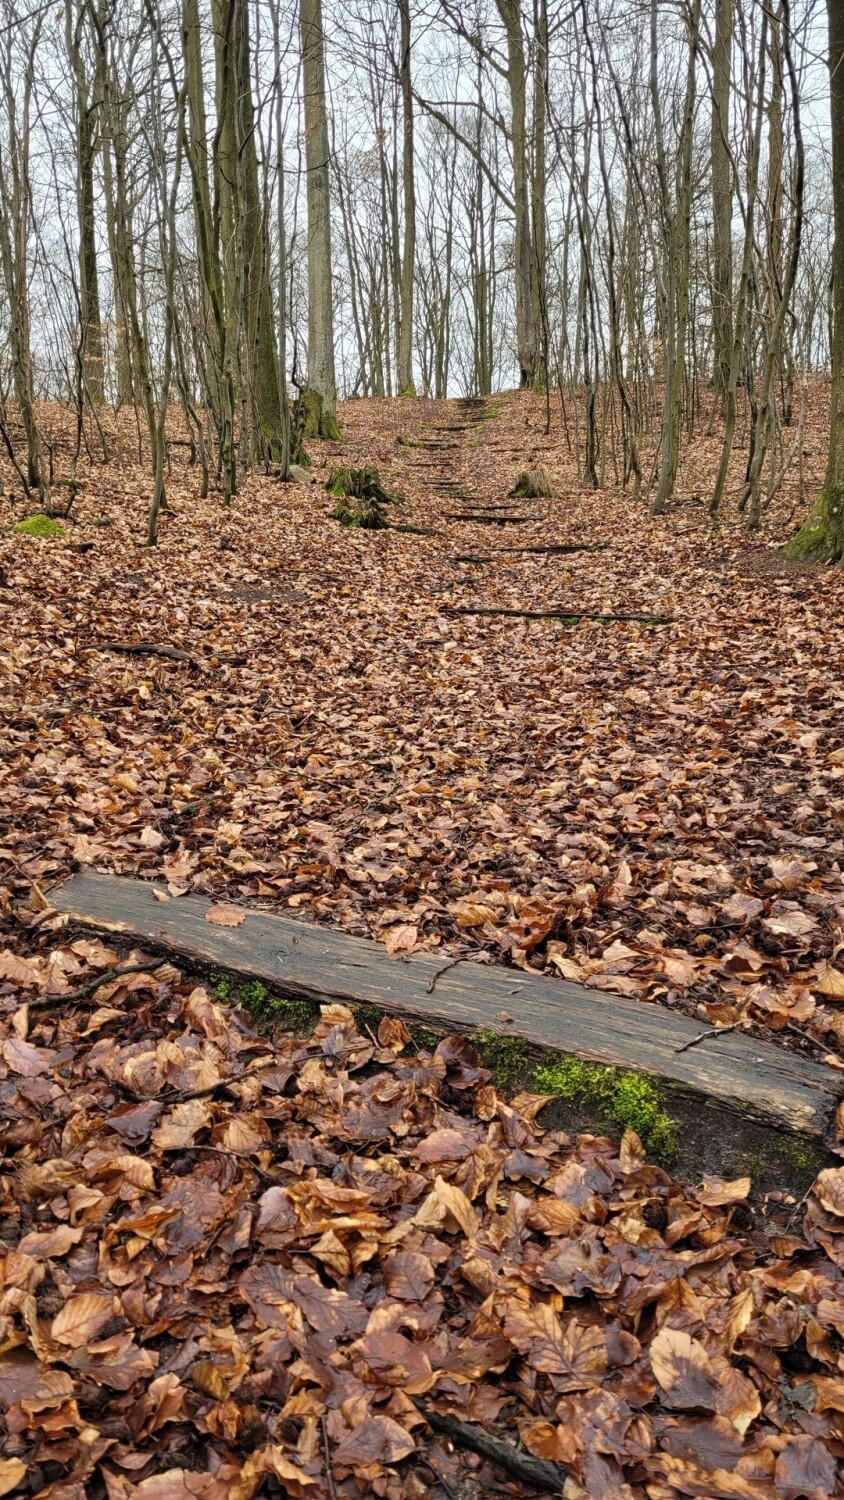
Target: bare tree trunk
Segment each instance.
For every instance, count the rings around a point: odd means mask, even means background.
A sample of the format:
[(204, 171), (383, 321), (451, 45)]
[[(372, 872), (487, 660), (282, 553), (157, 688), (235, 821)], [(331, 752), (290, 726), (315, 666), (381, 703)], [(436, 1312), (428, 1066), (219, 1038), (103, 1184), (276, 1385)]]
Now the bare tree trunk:
[(400, 22), (400, 75), (402, 99), (402, 170), (404, 218), (400, 285), (399, 332), (397, 358), (397, 387), (399, 394), (415, 394), (412, 359), (413, 343), (413, 303), (416, 235), (416, 202), (414, 172), (414, 125), (411, 71), (411, 40), (409, 0), (399, 0)]
[(747, 194), (744, 209), (744, 233), (741, 268), (733, 327), (733, 339), (724, 395), (725, 423), (720, 462), (709, 506), (709, 514), (714, 517), (719, 509), (728, 473), (736, 422), (736, 395), (741, 364), (746, 357), (746, 332), (754, 241), (754, 228), (759, 175), (764, 108), (765, 72), (768, 14), (763, 10), (762, 17), (756, 83), (755, 118), (752, 123), (747, 166)]
[[(761, 477), (763, 461), (771, 440), (773, 408), (773, 389), (782, 348), (784, 327), (798, 270), (803, 230), (803, 207), (805, 174), (804, 149), (799, 106), (799, 90), (791, 50), (789, 0), (781, 0), (776, 29), (776, 52), (772, 44), (772, 62), (776, 73), (778, 67), (777, 92), (779, 97), (778, 150), (782, 151), (782, 63), (784, 58), (790, 82), (792, 126), (795, 142), (794, 204), (787, 264), (782, 268), (782, 238), (781, 211), (782, 188), (781, 157), (774, 185), (774, 202), (768, 204), (774, 226), (771, 252), (780, 264), (771, 266), (771, 297), (775, 311), (772, 325), (765, 340), (756, 426), (752, 457), (747, 479), (745, 499), (749, 502), (748, 529), (756, 529), (761, 518)], [(771, 151), (777, 150), (777, 143), (772, 143)]]
[[(102, 168), (107, 235), (112, 272), (114, 303), (114, 315), (116, 394), (118, 407), (134, 401), (132, 364), (129, 343), (127, 292), (125, 285), (125, 265), (120, 252), (116, 210), (116, 195), (111, 147), (111, 128), (108, 123), (106, 108), (106, 72), (107, 62), (105, 39), (109, 18), (108, 0), (92, 0), (89, 10), (95, 49), (95, 89), (100, 128), (99, 133), (100, 156)], [(107, 112), (114, 122), (117, 113), (125, 113), (128, 104), (112, 102)]]
[(341, 435), (336, 420), (336, 381), (335, 376), (330, 211), (329, 156), (325, 82), (324, 43), (321, 0), (300, 0), (300, 20), (304, 105), (308, 238), (308, 362), (307, 385), (302, 393), (303, 435), (337, 440)]
[(534, 319), (535, 300), (533, 290), (534, 271), (530, 205), (530, 178), (528, 169), (526, 111), (526, 74), (524, 40), (522, 31), (521, 0), (495, 0), (506, 32), (508, 61), (507, 74), (511, 113), (511, 135), (514, 179), (516, 340), (521, 387), (532, 388), (535, 379), (538, 349), (538, 332)]
[(547, 235), (546, 204), (547, 179), (546, 138), (548, 91), (548, 0), (534, 0), (534, 41), (531, 206), (532, 246), (531, 319), (538, 345), (537, 377), (546, 390), (548, 386), (548, 354), (546, 280)]
[(87, 395), (90, 401), (100, 404), (104, 398), (104, 376), (102, 334), (95, 233), (94, 173), (95, 143), (95, 107), (86, 71), (82, 48), (85, 11), (83, 3), (77, 10), (74, 0), (67, 0), (65, 14), (66, 47), (74, 76), (76, 100), (77, 207), (79, 240), (79, 304), (82, 371)]
[(248, 0), (218, 0), (215, 10), (218, 115), (216, 164), (219, 172), (226, 298), (229, 323), (235, 322), (239, 335), (235, 345), (242, 355), (241, 384), (245, 420), (241, 436), (245, 457), (281, 459), (286, 447), (269, 279), (269, 249), (268, 226), (259, 191), (255, 112), (252, 91)]
[(712, 53), (712, 102), (710, 156), (712, 187), (713, 238), (712, 285), (713, 379), (716, 392), (722, 396), (727, 388), (732, 350), (732, 165), (729, 141), (731, 84), (731, 60), (733, 33), (733, 0), (715, 0), (715, 35)]
[[(219, 436), (219, 464), (224, 504), (229, 504), (237, 485), (237, 470), (234, 438), (235, 402), (233, 345), (236, 338), (236, 321), (227, 317), (221, 243), (220, 176), (217, 159), (221, 133), (215, 132), (210, 154), (213, 171), (214, 192), (213, 200), (209, 180), (209, 154), (201, 44), (199, 0), (184, 0), (182, 35), (188, 118), (185, 131), (185, 151), (191, 178), (198, 260), (206, 325), (210, 320), (215, 334), (214, 343), (203, 337), (208, 356), (207, 398), (213, 407), (213, 420)], [(175, 75), (171, 68), (171, 80), (175, 90)]]
[(27, 491), (35, 490), (43, 507), (50, 513), (50, 497), (43, 470), (41, 436), (36, 418), (32, 359), (28, 259), (32, 202), (29, 169), (31, 109), (35, 56), (43, 20), (39, 17), (28, 48), (20, 109), (21, 121), (18, 125), (18, 99), (12, 65), (11, 28), (5, 29), (2, 63), (2, 85), (7, 121), (5, 139), (0, 131), (0, 260), (9, 308), (9, 337), (14, 387), (27, 446), (27, 459), (24, 483)]
[(693, 0), (689, 21), (689, 50), (683, 118), (680, 135), (675, 189), (673, 195), (669, 183), (658, 77), (657, 0), (651, 0), (651, 56), (650, 85), (656, 137), (657, 166), (664, 203), (666, 271), (665, 276), (666, 301), (665, 380), (659, 479), (651, 513), (661, 515), (673, 493), (678, 465), (689, 291), (693, 126), (696, 79), (695, 72), (701, 0)]

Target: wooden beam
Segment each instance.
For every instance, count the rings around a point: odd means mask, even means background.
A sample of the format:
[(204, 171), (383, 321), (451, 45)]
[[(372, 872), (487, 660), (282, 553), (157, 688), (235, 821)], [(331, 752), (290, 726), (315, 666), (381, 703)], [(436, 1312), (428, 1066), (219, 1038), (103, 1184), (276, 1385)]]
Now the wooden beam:
[(281, 995), (375, 1006), (401, 1017), (452, 1030), (488, 1029), (521, 1038), (534, 1048), (552, 1048), (587, 1059), (644, 1072), (676, 1088), (755, 1121), (819, 1138), (827, 1138), (844, 1083), (839, 1073), (736, 1030), (707, 1037), (691, 1048), (688, 1044), (701, 1035), (701, 1023), (666, 1008), (515, 969), (463, 961), (448, 966), (448, 956), (421, 953), (404, 960), (391, 959), (379, 943), (251, 908), (237, 927), (220, 927), (205, 920), (211, 901), (195, 894), (160, 901), (152, 883), (94, 872), (77, 873), (54, 894), (55, 907), (76, 922), (138, 941), (203, 967), (219, 967), (245, 977), (261, 979)]

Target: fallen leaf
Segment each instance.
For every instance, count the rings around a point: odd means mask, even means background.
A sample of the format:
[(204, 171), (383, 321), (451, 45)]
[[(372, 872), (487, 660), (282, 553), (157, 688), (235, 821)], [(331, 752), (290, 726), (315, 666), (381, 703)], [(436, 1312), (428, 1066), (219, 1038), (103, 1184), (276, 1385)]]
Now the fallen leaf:
[(246, 910), (226, 903), (218, 903), (211, 906), (206, 912), (205, 920), (214, 925), (231, 928), (240, 926), (246, 918)]

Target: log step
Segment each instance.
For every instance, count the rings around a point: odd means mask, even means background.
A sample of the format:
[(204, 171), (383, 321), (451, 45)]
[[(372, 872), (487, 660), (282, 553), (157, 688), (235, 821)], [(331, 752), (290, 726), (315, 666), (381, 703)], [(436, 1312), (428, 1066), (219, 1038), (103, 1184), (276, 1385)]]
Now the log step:
[(520, 1038), (536, 1049), (552, 1048), (587, 1059), (654, 1075), (675, 1090), (753, 1121), (820, 1139), (828, 1138), (844, 1082), (834, 1070), (803, 1059), (780, 1047), (736, 1031), (701, 1037), (701, 1023), (662, 1007), (532, 973), (465, 961), (450, 964), (447, 955), (415, 954), (405, 961), (392, 960), (380, 944), (257, 909), (247, 909), (238, 927), (220, 927), (205, 920), (212, 902), (198, 894), (168, 899), (166, 890), (144, 881), (87, 871), (73, 876), (55, 894), (55, 907), (74, 921), (177, 956), (199, 968), (226, 969), (234, 974), (264, 981), (282, 995), (377, 1006), (386, 1012), (450, 1030), (486, 1029)]

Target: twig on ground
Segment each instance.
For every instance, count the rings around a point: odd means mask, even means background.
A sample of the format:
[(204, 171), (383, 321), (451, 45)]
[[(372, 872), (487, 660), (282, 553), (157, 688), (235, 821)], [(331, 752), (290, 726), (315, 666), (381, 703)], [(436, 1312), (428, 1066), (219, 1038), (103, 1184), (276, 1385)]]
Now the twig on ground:
[(75, 1003), (93, 994), (105, 984), (121, 977), (143, 972), (152, 972), (161, 966), (161, 960), (157, 963), (137, 963), (121, 967), (115, 967), (103, 971), (98, 975), (75, 989), (33, 999), (29, 1003), (31, 1009), (43, 1010)]
[(226, 1148), (221, 1148), (209, 1144), (195, 1143), (175, 1147), (164, 1147), (163, 1151), (173, 1153), (198, 1151), (233, 1159), (244, 1164), (260, 1178), (270, 1184), (277, 1185), (277, 1179), (253, 1162), (250, 1157), (242, 1153)]
[(143, 1096), (143, 1102), (147, 1102), (151, 1097), (162, 1103), (167, 1105), (179, 1102), (185, 1102), (210, 1096), (217, 1091), (246, 1080), (273, 1065), (278, 1060), (274, 1057), (269, 1057), (237, 1074), (222, 1078), (212, 1084), (199, 1089), (174, 1091), (156, 1096)]
[(436, 1480), (445, 1490), (451, 1500), (457, 1500), (456, 1493), (442, 1473), (431, 1463), (429, 1459), (420, 1459), (424, 1466), (434, 1475)]
[(429, 994), (433, 993), (437, 980), (447, 972), (463, 961), (462, 957), (455, 957), (435, 971), (426, 987), (426, 993)]
[(87, 643), (90, 649), (133, 655), (156, 655), (180, 662), (184, 661), (197, 668), (201, 668), (205, 665), (197, 656), (174, 646), (162, 643), (146, 642), (95, 641)]
[(714, 1027), (703, 1031), (688, 1041), (675, 1048), (675, 1053), (681, 1053), (686, 1051), (697, 1045), (707, 1038), (718, 1036), (735, 1030), (742, 1024), (740, 1020), (721, 1027)]
[(565, 1471), (550, 1461), (535, 1458), (521, 1452), (508, 1442), (491, 1436), (480, 1428), (451, 1417), (443, 1416), (419, 1401), (412, 1398), (417, 1409), (432, 1429), (448, 1437), (457, 1445), (471, 1450), (495, 1464), (523, 1483), (539, 1491), (558, 1493), (562, 1491), (566, 1478)]
[(332, 1470), (331, 1455), (326, 1416), (323, 1414), (320, 1419), (324, 1454), (324, 1462), (327, 1486), (330, 1500), (336, 1500), (336, 1490)]

